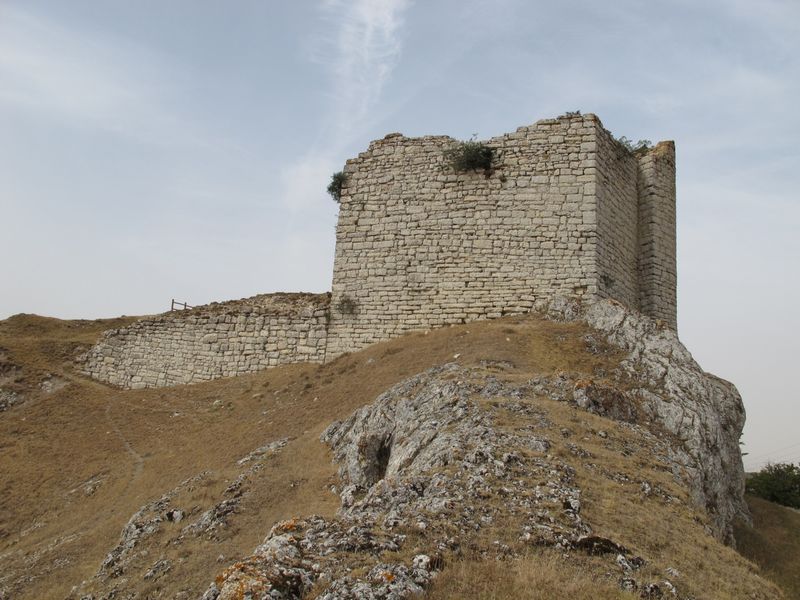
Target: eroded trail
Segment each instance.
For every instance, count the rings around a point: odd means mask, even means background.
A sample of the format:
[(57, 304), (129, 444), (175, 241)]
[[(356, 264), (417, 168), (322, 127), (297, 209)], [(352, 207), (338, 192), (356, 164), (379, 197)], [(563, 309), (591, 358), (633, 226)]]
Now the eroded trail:
[(105, 412), (106, 420), (123, 446), (128, 455), (130, 456), (133, 462), (133, 471), (126, 484), (126, 489), (136, 481), (140, 476), (144, 467), (145, 462), (143, 456), (134, 448), (117, 423), (116, 419), (112, 415), (113, 401), (109, 400), (106, 406)]

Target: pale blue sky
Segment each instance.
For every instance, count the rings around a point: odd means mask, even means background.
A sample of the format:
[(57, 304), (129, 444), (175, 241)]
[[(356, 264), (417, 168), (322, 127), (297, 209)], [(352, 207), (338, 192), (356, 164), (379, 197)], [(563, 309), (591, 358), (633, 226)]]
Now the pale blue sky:
[(330, 287), (336, 206), (324, 192), (330, 174), (386, 132), (490, 137), (572, 109), (597, 113), (611, 132), (633, 139), (676, 140), (678, 159), (679, 327), (682, 339), (705, 368), (738, 384), (748, 410), (748, 468), (766, 459), (800, 461), (800, 394), (791, 377), (798, 360), (800, 227), (799, 169), (800, 3), (793, 0), (540, 1), (526, 0), (179, 1), (0, 1), (0, 319), (19, 312), (89, 318), (162, 312), (173, 297), (195, 304), (281, 290), (324, 291)]

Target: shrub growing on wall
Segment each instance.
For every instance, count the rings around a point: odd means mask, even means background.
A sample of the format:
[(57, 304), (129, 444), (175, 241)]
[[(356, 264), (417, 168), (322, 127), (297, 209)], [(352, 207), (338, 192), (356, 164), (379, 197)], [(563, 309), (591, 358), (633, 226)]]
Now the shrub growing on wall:
[(327, 192), (331, 195), (336, 202), (340, 202), (342, 189), (346, 181), (347, 175), (342, 171), (333, 173), (331, 180), (327, 188)]
[(493, 157), (493, 150), (484, 144), (473, 139), (465, 142), (459, 142), (454, 146), (444, 151), (444, 156), (451, 167), (457, 172), (464, 172), (474, 170), (482, 170), (488, 173), (491, 169)]
[(336, 307), (340, 314), (347, 315), (354, 315), (357, 309), (357, 305), (356, 301), (346, 294), (342, 295), (337, 304)]

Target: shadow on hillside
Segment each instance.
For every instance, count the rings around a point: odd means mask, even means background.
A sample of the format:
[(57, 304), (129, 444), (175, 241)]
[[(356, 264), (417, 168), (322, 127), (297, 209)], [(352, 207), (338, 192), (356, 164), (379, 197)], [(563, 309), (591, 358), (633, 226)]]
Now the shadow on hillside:
[(764, 576), (780, 586), (788, 598), (800, 598), (800, 512), (779, 505), (748, 494), (747, 501), (753, 516), (754, 528), (741, 525), (735, 531), (738, 550), (744, 556), (759, 565)]

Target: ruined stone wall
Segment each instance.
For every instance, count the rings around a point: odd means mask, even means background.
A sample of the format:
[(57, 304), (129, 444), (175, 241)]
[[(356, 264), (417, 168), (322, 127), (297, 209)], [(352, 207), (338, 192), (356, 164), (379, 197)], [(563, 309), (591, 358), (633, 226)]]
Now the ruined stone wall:
[(638, 171), (639, 261), (640, 284), (639, 309), (646, 315), (666, 320), (673, 328), (677, 328), (677, 308), (676, 285), (677, 281), (676, 244), (675, 163), (675, 148), (673, 142), (661, 142), (652, 149), (638, 157), (639, 167)]
[(631, 153), (615, 140), (608, 131), (598, 128), (598, 183), (597, 187), (599, 296), (616, 299), (646, 315), (664, 320), (673, 328), (677, 328), (675, 176), (674, 143), (662, 142), (652, 148)]
[(125, 388), (141, 388), (193, 383), (255, 371), (282, 364), (296, 362), (323, 362), (325, 353), (329, 294), (271, 294), (243, 300), (205, 306), (186, 311), (177, 311), (142, 319), (127, 327), (107, 332), (99, 343), (92, 348), (83, 359), (83, 371), (93, 378)]
[(457, 142), (448, 137), (409, 138), (392, 133), (346, 164), (347, 181), (342, 191), (333, 279), (331, 322), (328, 339), (328, 358), (411, 330), (523, 312), (560, 296), (584, 298), (612, 298), (675, 326), (674, 159), (669, 163), (671, 143), (633, 154), (614, 139), (594, 114), (547, 119), (485, 142), (495, 153), (492, 172), (453, 173), (443, 153)]
[(189, 383), (254, 371), (288, 362), (323, 361), (412, 330), (527, 312), (558, 297), (586, 299), (611, 298), (676, 327), (675, 190), (674, 144), (666, 141), (649, 150), (632, 153), (612, 137), (595, 115), (572, 114), (542, 121), (484, 142), (495, 152), (491, 171), (455, 173), (444, 152), (458, 143), (445, 135), (410, 138), (394, 133), (372, 143), (366, 152), (347, 162), (337, 230), (332, 296), (272, 295), (144, 319), (127, 328), (109, 333), (86, 357), (85, 371), (95, 378), (124, 387), (145, 387)]
[(456, 143), (449, 137), (407, 138), (397, 133), (372, 143), (368, 150), (346, 164), (347, 182), (341, 198), (333, 281), (332, 318), (328, 348), (329, 357), (410, 330), (528, 311), (538, 302), (560, 295), (593, 296), (597, 294), (596, 171), (596, 139), (599, 122), (594, 114), (543, 121), (485, 142), (494, 149), (496, 169), (488, 175), (481, 172), (453, 173), (442, 152)]
[(597, 236), (599, 297), (615, 299), (632, 308), (639, 307), (638, 233), (637, 159), (607, 131), (599, 126), (597, 132), (598, 159), (597, 186)]

